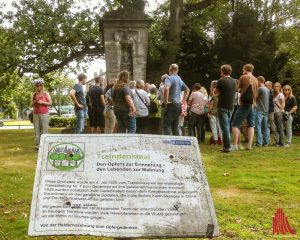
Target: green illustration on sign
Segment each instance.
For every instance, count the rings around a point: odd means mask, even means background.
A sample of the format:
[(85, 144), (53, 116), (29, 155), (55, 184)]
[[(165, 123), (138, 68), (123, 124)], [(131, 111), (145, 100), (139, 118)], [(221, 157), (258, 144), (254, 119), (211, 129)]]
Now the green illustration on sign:
[(78, 145), (71, 143), (62, 143), (56, 145), (52, 147), (48, 154), (48, 161), (50, 165), (57, 169), (61, 171), (68, 171), (79, 168), (83, 162), (84, 160), (84, 154), (82, 150)]

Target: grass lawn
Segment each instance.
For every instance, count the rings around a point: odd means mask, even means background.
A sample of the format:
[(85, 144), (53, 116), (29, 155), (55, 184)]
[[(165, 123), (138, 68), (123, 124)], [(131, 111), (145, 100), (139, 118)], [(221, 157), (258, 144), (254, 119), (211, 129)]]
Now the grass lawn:
[[(288, 148), (278, 148), (274, 147), (256, 148), (251, 151), (239, 151), (226, 154), (218, 152), (220, 146), (210, 146), (206, 143), (200, 145), (202, 156), (213, 198), (221, 232), (221, 236), (216, 239), (274, 239), (272, 232), (272, 218), (277, 208), (283, 208), (285, 215), (288, 216), (290, 225), (300, 232), (300, 137), (294, 137), (292, 146)], [(33, 139), (33, 130), (0, 130), (0, 239), (28, 239), (27, 232), (32, 192), (36, 163), (37, 154), (34, 150)], [(34, 239), (101, 239), (93, 237), (71, 237), (55, 237), (33, 238)], [(59, 129), (51, 129), (50, 133), (58, 133)]]

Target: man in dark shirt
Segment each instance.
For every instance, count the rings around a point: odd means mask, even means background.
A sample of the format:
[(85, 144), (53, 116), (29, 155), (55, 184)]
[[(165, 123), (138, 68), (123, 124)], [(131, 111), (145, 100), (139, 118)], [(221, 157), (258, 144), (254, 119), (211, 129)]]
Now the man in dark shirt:
[(86, 114), (86, 101), (83, 90), (83, 85), (87, 84), (86, 83), (87, 77), (85, 74), (82, 73), (78, 75), (78, 83), (75, 84), (73, 88), (70, 92), (70, 96), (75, 106), (76, 123), (75, 130), (75, 134), (79, 134), (84, 132), (84, 125)]
[(91, 87), (90, 91), (89, 92), (89, 96), (91, 107), (91, 120), (90, 118), (91, 126), (91, 133), (101, 133), (101, 128), (103, 131), (104, 127), (104, 118), (103, 114), (105, 102), (104, 97), (104, 92), (101, 86), (101, 82), (103, 82), (103, 78), (99, 76), (95, 78), (95, 85)]
[[(274, 95), (273, 88), (273, 83), (270, 81), (266, 81), (265, 84), (267, 88), (268, 88), (270, 92), (269, 97), (269, 109), (268, 118), (268, 122), (270, 129), (270, 131), (273, 135), (273, 137), (275, 145), (279, 140), (279, 135), (276, 128), (275, 124), (274, 115), (274, 104), (273, 99)], [(270, 141), (269, 142), (270, 144)]]
[(221, 77), (218, 81), (216, 91), (219, 95), (218, 106), (217, 104), (219, 122), (222, 130), (223, 144), (223, 148), (221, 151), (226, 153), (230, 152), (230, 141), (231, 143), (230, 134), (230, 121), (233, 109), (234, 109), (234, 103), (236, 90), (237, 86), (236, 81), (235, 79), (231, 78), (232, 67), (230, 65), (226, 64), (221, 66)]

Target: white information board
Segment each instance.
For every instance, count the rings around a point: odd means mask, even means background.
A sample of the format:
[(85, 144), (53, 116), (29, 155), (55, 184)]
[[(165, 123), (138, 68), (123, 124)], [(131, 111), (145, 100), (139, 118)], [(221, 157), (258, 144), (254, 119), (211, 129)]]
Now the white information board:
[(111, 237), (210, 237), (219, 236), (219, 229), (209, 188), (202, 163), (197, 139), (192, 137), (183, 137), (148, 135), (70, 135), (57, 135), (47, 134), (42, 136), (35, 178), (30, 218), (29, 231), (29, 236), (50, 235), (89, 235)]

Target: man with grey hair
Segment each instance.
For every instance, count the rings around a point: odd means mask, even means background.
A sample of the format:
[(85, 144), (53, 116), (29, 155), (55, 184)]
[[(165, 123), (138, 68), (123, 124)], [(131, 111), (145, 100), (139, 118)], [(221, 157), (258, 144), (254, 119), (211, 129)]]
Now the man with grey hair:
[(167, 74), (165, 74), (161, 76), (161, 82), (159, 87), (157, 96), (157, 100), (159, 100), (161, 104), (163, 103), (164, 87), (165, 80), (169, 75)]
[[(164, 95), (163, 106), (165, 109), (163, 120), (163, 131), (165, 135), (171, 135), (172, 132), (174, 136), (179, 136), (179, 117), (181, 113), (182, 109), (181, 105), (186, 103), (187, 98), (190, 90), (187, 86), (177, 74), (178, 72), (178, 64), (171, 64), (169, 68), (169, 76), (165, 79), (164, 90)], [(184, 91), (183, 98), (181, 102), (181, 92)]]

